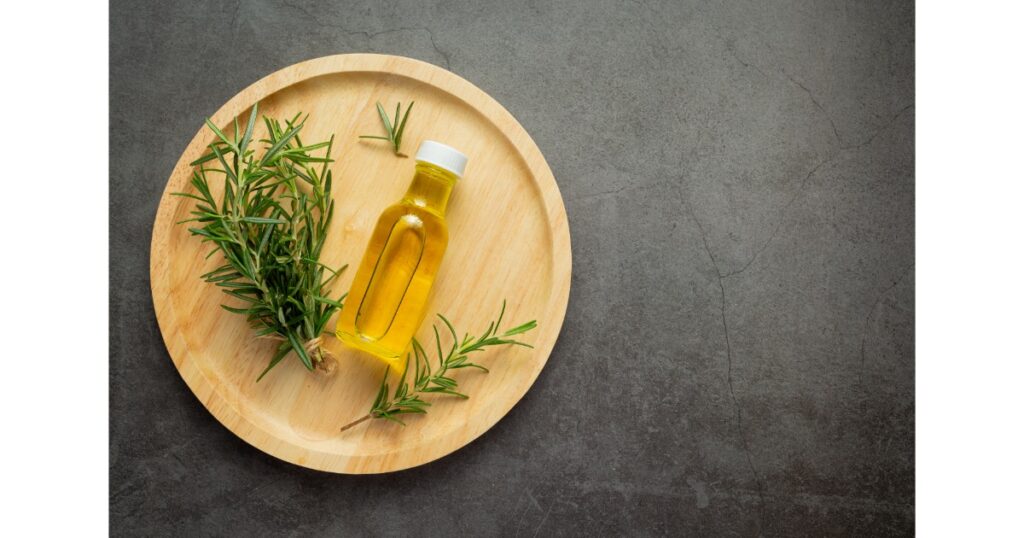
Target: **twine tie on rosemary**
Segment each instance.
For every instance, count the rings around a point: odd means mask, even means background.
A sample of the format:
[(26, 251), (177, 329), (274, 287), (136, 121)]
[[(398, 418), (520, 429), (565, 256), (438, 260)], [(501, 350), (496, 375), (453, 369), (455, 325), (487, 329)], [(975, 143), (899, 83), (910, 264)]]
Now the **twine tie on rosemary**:
[(319, 350), (323, 356), (333, 357), (332, 353), (324, 347), (322, 347), (322, 336), (318, 336), (314, 338), (309, 340), (304, 343), (304, 347), (307, 353), (311, 354), (315, 351)]
[[(315, 356), (321, 358), (317, 362), (317, 367), (321, 370), (328, 374), (333, 373), (336, 365), (336, 357), (323, 343), (322, 335), (308, 340), (303, 343), (303, 347), (307, 354), (311, 357)], [(275, 333), (263, 335), (258, 338), (281, 342), (288, 339)]]

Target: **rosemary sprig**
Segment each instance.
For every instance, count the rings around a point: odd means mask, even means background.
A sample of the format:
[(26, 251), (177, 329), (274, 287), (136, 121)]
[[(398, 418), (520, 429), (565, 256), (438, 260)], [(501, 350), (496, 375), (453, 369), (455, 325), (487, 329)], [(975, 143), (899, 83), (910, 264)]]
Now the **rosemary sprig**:
[[(448, 376), (449, 371), (465, 368), (477, 368), (487, 373), (487, 368), (469, 360), (469, 354), (493, 346), (504, 345), (533, 346), (510, 337), (530, 331), (537, 326), (535, 319), (498, 334), (506, 305), (504, 300), (497, 321), (491, 322), (486, 331), (479, 337), (472, 337), (467, 332), (460, 342), (453, 324), (441, 314), (437, 315), (451, 333), (451, 348), (445, 353), (442, 348), (442, 340), (437, 324), (433, 325), (437, 355), (437, 367), (432, 367), (427, 353), (417, 339), (412, 341), (412, 353), (407, 354), (406, 367), (392, 394), (388, 380), (389, 369), (386, 369), (378, 394), (367, 414), (340, 429), (344, 431), (369, 419), (385, 419), (405, 425), (397, 416), (403, 414), (425, 414), (430, 403), (422, 399), (421, 395), (433, 393), (449, 395), (465, 399), (470, 397), (458, 391), (457, 381)], [(407, 382), (410, 362), (414, 362), (414, 376), (411, 383)]]
[(411, 102), (404, 115), (401, 114), (401, 103), (399, 102), (396, 107), (395, 118), (392, 123), (380, 102), (376, 102), (376, 107), (388, 136), (362, 135), (358, 138), (365, 139), (375, 139), (388, 141), (392, 144), (395, 155), (405, 157), (400, 151), (402, 139), (407, 120), (415, 102)]
[[(196, 167), (190, 180), (197, 193), (173, 193), (196, 201), (193, 217), (184, 221), (199, 223), (188, 231), (215, 246), (208, 256), (221, 252), (226, 263), (201, 276), (205, 281), (221, 288), (224, 293), (245, 303), (241, 308), (221, 305), (225, 310), (246, 316), (258, 336), (279, 340), (280, 344), (257, 380), (261, 379), (290, 352), (294, 352), (308, 370), (318, 366), (326, 368), (327, 351), (321, 346), (320, 337), (329, 319), (341, 306), (341, 299), (328, 299), (330, 284), (344, 268), (333, 270), (319, 261), (334, 208), (331, 192), (332, 176), (328, 167), (333, 140), (303, 146), (299, 134), (306, 120), (298, 115), (282, 123), (263, 116), (268, 135), (266, 139), (258, 140), (266, 146), (260, 156), (251, 148), (258, 110), (255, 104), (241, 137), (237, 118), (234, 124), (234, 137), (228, 137), (207, 118), (206, 125), (217, 135), (207, 153), (192, 163)], [(211, 193), (210, 182), (215, 174), (223, 177), (223, 191), (219, 204)], [(324, 156), (314, 156), (313, 152), (324, 149)]]

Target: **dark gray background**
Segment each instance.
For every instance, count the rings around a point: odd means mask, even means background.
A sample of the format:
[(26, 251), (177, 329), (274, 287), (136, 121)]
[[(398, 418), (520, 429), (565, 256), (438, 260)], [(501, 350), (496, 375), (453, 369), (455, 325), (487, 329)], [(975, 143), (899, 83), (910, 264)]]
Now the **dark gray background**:
[[(914, 331), (913, 4), (909, 2), (731, 2), (726, 5), (648, 1), (554, 2), (357, 2), (118, 2), (111, 3), (111, 319), (110, 518), (114, 535), (712, 535), (909, 535), (914, 529)], [(379, 52), (413, 57), (449, 68), (495, 97), (522, 123), (543, 151), (561, 188), (572, 230), (573, 288), (562, 335), (536, 385), (510, 414), (482, 438), (438, 462), (392, 475), (356, 477), (324, 474), (282, 463), (247, 445), (218, 424), (182, 382), (167, 355), (152, 310), (148, 278), (148, 249), (155, 209), (173, 164), (203, 121), (235, 93), (265, 75), (300, 60), (343, 52)]]

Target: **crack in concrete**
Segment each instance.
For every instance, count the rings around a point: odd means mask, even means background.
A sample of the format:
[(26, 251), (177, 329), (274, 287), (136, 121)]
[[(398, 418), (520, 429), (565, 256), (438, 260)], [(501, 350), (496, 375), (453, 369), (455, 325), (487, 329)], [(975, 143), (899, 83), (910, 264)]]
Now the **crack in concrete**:
[[(843, 139), (839, 132), (837, 123), (830, 112), (824, 107), (815, 94), (808, 86), (789, 73), (785, 68), (780, 66), (777, 70), (785, 79), (805, 93), (818, 111), (822, 113), (828, 121), (839, 150), (852, 150), (861, 148), (870, 144), (882, 133), (889, 129), (901, 115), (914, 106), (913, 104), (904, 106), (893, 115), (888, 122), (876, 130), (866, 139), (862, 142), (855, 144), (844, 143)], [(717, 38), (723, 43), (730, 56), (745, 68), (752, 69), (756, 71), (765, 78), (773, 78), (757, 64), (745, 60), (739, 55), (718, 26), (711, 25)], [(771, 49), (770, 45), (766, 44), (767, 48)]]
[[(810, 180), (820, 170), (839, 156), (842, 152), (868, 145), (883, 132), (892, 126), (899, 117), (909, 109), (912, 105), (903, 108), (882, 128), (875, 132), (864, 142), (855, 146), (844, 146), (836, 125), (832, 117), (807, 87), (782, 70), (784, 75), (807, 94), (814, 104), (828, 119), (837, 142), (838, 148), (808, 171), (790, 198), (782, 208), (773, 231), (761, 246), (739, 269), (723, 273), (710, 245), (706, 231), (690, 205), (682, 194), (680, 186), (676, 183), (676, 189), (680, 202), (684, 204), (700, 232), (705, 251), (712, 263), (719, 288), (721, 305), (720, 315), (726, 347), (727, 371), (727, 383), (732, 403), (736, 413), (736, 425), (750, 473), (756, 485), (759, 503), (759, 535), (766, 527), (766, 503), (765, 486), (754, 465), (753, 458), (743, 425), (742, 410), (736, 396), (733, 374), (733, 356), (727, 316), (727, 297), (724, 283), (724, 279), (744, 273), (765, 252), (779, 234), (785, 221), (785, 217), (804, 191)], [(745, 61), (736, 54), (735, 50), (726, 41), (726, 51), (737, 61), (746, 67), (754, 69), (764, 76), (768, 76), (760, 67)], [(722, 38), (719, 30), (718, 37)]]
[(237, 23), (241, 8), (245, 0), (238, 0), (233, 11), (231, 21), (229, 27), (233, 33), (235, 32)]
[(683, 197), (677, 183), (677, 193), (700, 232), (705, 249), (715, 271), (720, 292), (721, 308), (720, 312), (726, 348), (727, 370), (727, 383), (731, 400), (735, 410), (737, 433), (740, 439), (749, 470), (755, 483), (760, 501), (759, 506), (758, 534), (760, 535), (765, 527), (765, 516), (766, 504), (764, 490), (764, 485), (754, 466), (752, 454), (744, 431), (742, 419), (742, 411), (737, 399), (733, 379), (733, 356), (726, 311), (726, 294), (724, 284), (724, 277), (710, 247), (704, 227), (692, 209), (689, 203)]
[(791, 198), (781, 209), (777, 223), (771, 234), (763, 244), (740, 269), (731, 271), (722, 275), (723, 278), (735, 276), (747, 270), (771, 244), (780, 232), (786, 216), (792, 206), (805, 189), (808, 182), (822, 167), (832, 162), (844, 151), (852, 151), (869, 145), (880, 135), (891, 128), (902, 115), (915, 106), (911, 104), (900, 109), (888, 122), (869, 137), (866, 141), (853, 146), (841, 147), (810, 170), (803, 179)]
[[(833, 117), (823, 105), (818, 100), (813, 91), (800, 81), (786, 71), (784, 67), (780, 67), (776, 70), (782, 74), (784, 78), (804, 92), (809, 98), (813, 104), (825, 117), (828, 121), (839, 148), (844, 149), (844, 144), (836, 123)], [(724, 43), (727, 52), (739, 63), (746, 68), (753, 69), (766, 78), (773, 78), (755, 63), (744, 60), (726, 38), (719, 27), (714, 26), (716, 36)]]
[[(914, 105), (910, 105), (899, 110), (888, 123), (864, 142), (856, 146), (839, 148), (808, 171), (793, 194), (780, 211), (775, 227), (769, 237), (740, 269), (723, 273), (710, 245), (706, 231), (690, 205), (683, 196), (680, 185), (676, 184), (677, 195), (694, 221), (700, 233), (704, 248), (714, 268), (720, 293), (721, 309), (720, 313), (726, 347), (727, 369), (727, 382), (732, 403), (736, 412), (737, 431), (741, 441), (750, 472), (755, 482), (759, 501), (759, 534), (765, 527), (766, 496), (764, 483), (757, 472), (743, 426), (742, 410), (737, 400), (732, 372), (733, 368), (733, 356), (726, 309), (727, 300), (724, 279), (744, 273), (772, 243), (779, 234), (790, 209), (804, 191), (811, 178), (845, 151), (869, 145), (879, 135), (894, 124), (899, 117)], [(897, 281), (879, 296), (869, 312), (861, 344), (861, 377), (863, 374), (864, 348), (867, 326), (874, 311), (883, 298), (904, 279), (913, 265), (897, 280)], [(836, 130), (837, 141), (841, 141)], [(744, 62), (734, 55), (739, 62)], [(731, 48), (726, 49), (733, 53)]]
[(441, 56), (444, 60), (446, 70), (451, 70), (450, 61), (450, 55), (438, 47), (435, 38), (434, 33), (427, 26), (400, 27), (371, 32), (364, 30), (351, 30), (343, 26), (326, 21), (310, 12), (305, 8), (292, 2), (284, 1), (283, 5), (287, 6), (301, 13), (310, 19), (318, 26), (340, 30), (346, 34), (354, 36), (359, 35), (363, 36), (369, 40), (381, 35), (406, 31), (410, 31), (425, 32), (435, 52)]
[(429, 28), (425, 27), (421, 27), (422, 30), (426, 31), (433, 47), (437, 53), (438, 53), (444, 58), (445, 62), (445, 66), (447, 70), (451, 70), (449, 54), (445, 52), (437, 46), (435, 39), (434, 34)]
[[(528, 502), (522, 512), (519, 516), (516, 523), (516, 532), (514, 536), (518, 538), (523, 528), (528, 514), (530, 513), (531, 505), (544, 515), (540, 523), (535, 531), (534, 537), (546, 520), (554, 503), (550, 504), (547, 510), (544, 509), (533, 495), (530, 489), (526, 487), (525, 492)], [(523, 497), (521, 494), (515, 508), (515, 513), (519, 513), (519, 505)]]
[(603, 191), (584, 195), (577, 197), (571, 198), (566, 200), (567, 203), (575, 202), (595, 198), (609, 196), (617, 194), (622, 192), (626, 190), (629, 186), (624, 186), (619, 188), (607, 191)]
[(779, 70), (790, 82), (798, 87), (805, 92), (818, 110), (825, 116), (829, 123), (833, 134), (840, 149), (844, 149), (845, 145), (840, 135), (835, 121), (832, 116), (818, 100), (813, 92), (809, 88), (786, 71), (785, 68), (780, 67)]
[(912, 108), (914, 108), (914, 103), (903, 107), (892, 116), (888, 122), (878, 129), (864, 141), (858, 144), (841, 148), (839, 149), (851, 151), (862, 148), (871, 144), (879, 136), (893, 127), (898, 119), (906, 112)]
[(553, 501), (548, 507), (544, 515), (534, 533), (532, 538), (536, 538), (539, 534), (541, 529), (548, 518), (555, 503)]
[(608, 197), (627, 191), (638, 192), (655, 188), (660, 185), (644, 185), (639, 187), (632, 185), (625, 185), (614, 189), (585, 194), (576, 197), (564, 199), (566, 204), (597, 198)]
[(785, 221), (785, 216), (803, 191), (811, 177), (816, 174), (818, 170), (830, 162), (835, 158), (835, 154), (820, 162), (807, 173), (790, 199), (783, 207), (780, 212), (776, 225), (772, 233), (765, 242), (741, 268), (722, 275), (722, 279), (738, 275), (748, 269), (754, 262), (768, 247), (776, 237), (780, 231)]
[(860, 343), (860, 359), (858, 377), (858, 384), (861, 388), (861, 392), (864, 393), (864, 387), (863, 380), (866, 361), (866, 343), (868, 334), (868, 330), (873, 316), (878, 307), (884, 299), (890, 293), (914, 270), (915, 263), (911, 263), (907, 268), (903, 270), (898, 278), (878, 295), (865, 317), (865, 321), (862, 329)]
[(739, 63), (746, 68), (753, 69), (766, 78), (770, 78), (768, 74), (763, 71), (758, 65), (745, 61), (738, 55), (733, 46), (729, 44), (727, 40), (720, 34), (720, 30), (716, 29), (719, 38), (722, 39), (725, 44), (726, 51)]

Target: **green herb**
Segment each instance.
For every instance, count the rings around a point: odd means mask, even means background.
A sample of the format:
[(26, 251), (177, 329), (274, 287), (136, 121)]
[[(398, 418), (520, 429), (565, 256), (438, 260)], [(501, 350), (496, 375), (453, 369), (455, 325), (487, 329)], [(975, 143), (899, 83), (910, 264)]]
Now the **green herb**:
[[(486, 331), (479, 337), (472, 337), (467, 333), (460, 342), (455, 329), (449, 320), (442, 315), (437, 314), (451, 334), (451, 348), (445, 353), (442, 348), (442, 339), (436, 323), (433, 327), (436, 342), (437, 362), (436, 369), (432, 367), (427, 352), (415, 338), (412, 343), (413, 353), (407, 354), (406, 367), (392, 394), (388, 380), (388, 370), (386, 370), (376, 398), (368, 414), (340, 428), (344, 431), (371, 418), (388, 420), (405, 425), (397, 416), (403, 414), (425, 414), (430, 403), (422, 399), (421, 395), (435, 393), (468, 398), (464, 393), (459, 392), (456, 380), (448, 376), (450, 369), (475, 368), (488, 372), (487, 368), (469, 360), (469, 354), (491, 346), (506, 345), (533, 347), (510, 337), (530, 331), (537, 326), (535, 319), (498, 334), (505, 309), (504, 301), (497, 321), (491, 322)], [(413, 377), (411, 384), (406, 381), (412, 365)]]
[(394, 121), (392, 122), (381, 104), (377, 102), (376, 107), (388, 136), (363, 135), (358, 138), (364, 139), (375, 139), (388, 141), (392, 144), (395, 154), (402, 157), (406, 156), (400, 152), (400, 148), (405, 127), (410, 113), (415, 102), (411, 102), (404, 115), (401, 114), (401, 103), (397, 103)]
[[(329, 299), (328, 287), (344, 267), (336, 271), (319, 262), (334, 207), (331, 197), (331, 173), (328, 167), (333, 140), (304, 146), (299, 134), (306, 120), (297, 115), (284, 123), (263, 116), (267, 133), (261, 157), (251, 148), (258, 110), (254, 105), (243, 133), (239, 136), (238, 119), (234, 123), (234, 136), (229, 138), (207, 118), (206, 125), (217, 135), (207, 153), (192, 163), (195, 168), (190, 182), (198, 193), (173, 193), (197, 201), (191, 218), (181, 222), (199, 223), (188, 231), (215, 246), (208, 256), (221, 252), (226, 263), (201, 276), (205, 281), (221, 288), (224, 293), (244, 303), (240, 308), (222, 305), (225, 310), (246, 316), (258, 336), (281, 341), (260, 379), (292, 351), (309, 371), (317, 367), (329, 368), (327, 351), (322, 347), (320, 337), (329, 319), (341, 306), (341, 299)], [(211, 192), (209, 183), (223, 175), (223, 192), (218, 203)], [(325, 150), (322, 157), (312, 155), (319, 150)]]

